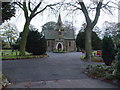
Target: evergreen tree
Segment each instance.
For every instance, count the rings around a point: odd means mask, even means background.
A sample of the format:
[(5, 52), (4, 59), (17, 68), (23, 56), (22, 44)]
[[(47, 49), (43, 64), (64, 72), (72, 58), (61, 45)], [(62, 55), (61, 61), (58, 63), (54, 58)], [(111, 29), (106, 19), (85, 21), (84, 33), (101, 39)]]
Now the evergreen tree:
[(85, 49), (85, 35), (84, 37), (85, 33), (83, 32), (79, 32), (76, 39), (76, 47), (80, 49)]
[(115, 72), (116, 70), (115, 74), (116, 78), (120, 80), (120, 48), (119, 50), (116, 57), (116, 65)]
[(33, 54), (34, 55), (41, 55), (46, 53), (47, 46), (45, 37), (40, 33), (36, 30), (32, 29), (34, 30), (31, 29), (28, 34), (27, 43), (26, 47), (26, 51)]
[(102, 57), (106, 65), (111, 65), (113, 60), (115, 59), (114, 55), (115, 57), (114, 48), (114, 44), (111, 38), (111, 37), (106, 36), (103, 38), (102, 45)]
[[(26, 47), (26, 51), (33, 54), (34, 55), (40, 55), (45, 54), (47, 49), (47, 45), (46, 40), (42, 33), (38, 32), (38, 28), (37, 30), (34, 26), (31, 25), (30, 27), (30, 31), (28, 33), (27, 43)], [(21, 32), (19, 37), (16, 42), (13, 46), (14, 51), (15, 50), (19, 50), (20, 48), (21, 36), (23, 32)]]
[(15, 4), (11, 2), (2, 2), (2, 9), (1, 7), (2, 11), (2, 19), (3, 23), (5, 20), (9, 20), (11, 17), (15, 15), (15, 10), (16, 12), (15, 8)]

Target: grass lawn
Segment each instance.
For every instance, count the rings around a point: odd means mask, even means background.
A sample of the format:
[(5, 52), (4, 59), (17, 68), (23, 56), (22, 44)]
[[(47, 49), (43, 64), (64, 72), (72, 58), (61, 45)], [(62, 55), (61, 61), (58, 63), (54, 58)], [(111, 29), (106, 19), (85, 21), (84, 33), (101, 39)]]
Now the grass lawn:
[[(102, 57), (99, 57), (95, 56), (93, 57), (92, 58), (92, 62), (103, 62), (103, 61)], [(81, 55), (80, 59), (83, 60), (85, 60), (83, 55), (82, 57)]]
[(59, 51), (55, 50), (55, 51), (52, 52), (54, 53), (66, 53), (66, 51)]
[[(2, 52), (0, 54), (3, 56), (14, 56), (19, 55), (19, 51), (16, 51), (12, 52), (12, 50), (2, 50)], [(26, 55), (31, 55), (27, 52), (25, 52)]]
[(21, 59), (35, 58), (40, 58), (47, 57), (47, 55), (30, 55), (27, 51), (25, 56), (19, 56), (19, 51), (16, 51), (12, 53), (12, 50), (2, 50), (0, 57), (1, 58), (3, 59), (1, 60), (10, 60), (14, 59), (12, 60)]
[[(93, 51), (92, 54), (92, 62), (103, 62), (103, 60), (101, 56), (93, 56), (98, 53), (96, 52), (98, 51)], [(85, 60), (84, 57), (85, 56), (81, 56), (80, 58), (81, 60)]]

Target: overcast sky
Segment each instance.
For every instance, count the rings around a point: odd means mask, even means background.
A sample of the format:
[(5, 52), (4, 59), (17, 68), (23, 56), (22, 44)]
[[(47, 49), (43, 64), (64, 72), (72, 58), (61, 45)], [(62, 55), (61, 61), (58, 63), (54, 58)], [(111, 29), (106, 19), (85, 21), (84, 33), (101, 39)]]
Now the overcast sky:
[[(73, 22), (73, 26), (77, 27), (76, 28), (76, 35), (80, 29), (82, 24), (85, 23), (84, 15), (82, 13), (78, 15), (71, 15), (71, 18), (70, 16), (66, 16), (66, 13), (62, 11), (58, 12), (56, 15), (56, 16), (52, 14), (51, 15), (49, 11), (45, 11), (44, 14), (40, 14), (38, 15), (34, 18), (33, 19), (31, 22), (31, 24), (35, 26), (35, 27), (39, 29), (40, 32), (42, 30), (41, 26), (45, 24), (46, 22), (53, 21), (57, 22), (59, 13), (61, 14), (61, 18), (63, 23), (66, 21)], [(104, 22), (106, 21), (111, 22), (118, 22), (118, 11), (117, 9), (114, 11), (113, 12), (114, 15), (108, 14), (101, 12), (101, 14), (97, 24), (97, 25), (102, 31), (103, 26), (102, 28)], [(16, 12), (16, 17), (10, 18), (12, 19), (8, 22), (13, 23), (17, 26), (17, 27), (20, 33), (23, 29), (25, 21), (23, 12), (21, 11), (23, 10), (20, 10)]]

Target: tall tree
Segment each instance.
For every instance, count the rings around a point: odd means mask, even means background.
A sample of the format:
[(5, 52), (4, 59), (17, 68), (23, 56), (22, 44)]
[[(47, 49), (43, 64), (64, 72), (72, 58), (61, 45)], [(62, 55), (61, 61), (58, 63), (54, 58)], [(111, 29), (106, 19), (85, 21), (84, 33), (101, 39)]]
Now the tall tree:
[[(113, 7), (108, 5), (110, 2), (110, 0), (109, 1), (105, 1), (105, 3), (103, 3), (103, 0), (92, 0), (88, 1), (92, 3), (89, 3), (89, 4), (84, 1), (82, 0), (73, 0), (75, 1), (67, 2), (64, 4), (68, 7), (68, 11), (69, 9), (71, 13), (72, 11), (72, 13), (76, 11), (79, 12), (77, 11), (82, 11), (82, 12), (84, 16), (86, 21), (85, 34), (85, 45), (86, 55), (86, 59), (90, 60), (90, 58), (92, 54), (92, 48), (91, 44), (92, 45), (91, 41), (91, 37), (92, 31), (94, 27), (97, 23), (102, 9), (104, 11), (106, 10), (111, 13), (113, 13), (109, 10)], [(92, 17), (94, 16), (90, 17), (90, 11), (95, 11), (95, 13), (94, 17)], [(112, 0), (111, 2), (113, 3)], [(86, 5), (84, 4), (86, 3)], [(92, 18), (94, 19), (91, 19)]]
[(58, 23), (51, 21), (49, 22), (48, 22), (42, 26), (42, 31), (47, 30), (55, 30), (57, 28), (56, 24)]
[(14, 44), (18, 37), (19, 31), (18, 31), (16, 26), (14, 24), (10, 23), (6, 23), (2, 25), (0, 29), (1, 31), (2, 29), (1, 35), (2, 33), (2, 38), (3, 40), (8, 42), (11, 48), (12, 48), (12, 44)]
[(2, 13), (2, 22), (6, 21), (4, 20), (8, 20), (13, 16), (15, 16), (15, 11), (16, 11), (14, 2), (2, 2), (2, 9), (1, 7)]
[(41, 13), (49, 7), (49, 8), (53, 9), (52, 5), (53, 6), (55, 6), (59, 3), (49, 4), (45, 4), (48, 3), (43, 1), (45, 0), (39, 0), (38, 4), (36, 0), (34, 1), (28, 0), (24, 0), (24, 2), (18, 2), (17, 0), (16, 4), (24, 11), (25, 20), (27, 20), (25, 22), (23, 31), (22, 35), (21, 39), (22, 37), (20, 45), (20, 54), (21, 56), (25, 55), (26, 45), (27, 35), (28, 37), (29, 26), (32, 19), (37, 15)]
[(104, 35), (111, 36), (112, 39), (114, 43), (115, 47), (116, 48), (120, 43), (120, 23), (110, 22), (106, 22), (108, 21), (104, 22), (104, 27), (105, 31), (104, 29)]
[[(76, 45), (79, 50), (80, 47), (81, 51), (83, 49), (85, 49), (85, 32), (82, 32), (80, 30), (76, 38)], [(101, 40), (96, 33), (97, 32), (92, 31), (92, 49), (95, 50), (100, 50), (101, 48)]]

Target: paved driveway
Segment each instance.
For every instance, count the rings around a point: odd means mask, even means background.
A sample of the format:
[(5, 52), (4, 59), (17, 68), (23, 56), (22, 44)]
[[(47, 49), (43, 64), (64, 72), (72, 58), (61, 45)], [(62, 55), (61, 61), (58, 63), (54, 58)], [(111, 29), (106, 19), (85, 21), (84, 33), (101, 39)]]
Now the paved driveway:
[(58, 80), (82, 80), (82, 79), (86, 80), (87, 79), (88, 81), (88, 77), (81, 72), (85, 69), (86, 65), (87, 67), (87, 62), (81, 61), (80, 58), (81, 53), (79, 52), (73, 52), (69, 53), (49, 53), (47, 54), (51, 57), (39, 59), (33, 59), (12, 61), (3, 61), (3, 72), (11, 82), (16, 83), (33, 82), (47, 81)]
[(26, 60), (12, 61), (4, 61), (3, 64), (3, 73), (8, 77), (11, 82), (21, 82), (36, 81), (47, 80), (47, 81), (51, 80), (62, 79), (76, 79), (87, 78), (82, 72), (84, 64), (84, 62), (80, 60), (80, 53), (64, 53), (66, 54), (60, 53), (62, 54), (54, 53), (49, 53), (47, 54), (51, 57), (39, 59)]

